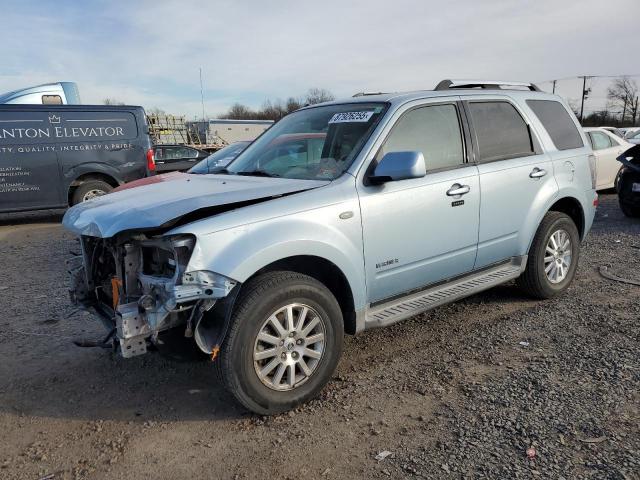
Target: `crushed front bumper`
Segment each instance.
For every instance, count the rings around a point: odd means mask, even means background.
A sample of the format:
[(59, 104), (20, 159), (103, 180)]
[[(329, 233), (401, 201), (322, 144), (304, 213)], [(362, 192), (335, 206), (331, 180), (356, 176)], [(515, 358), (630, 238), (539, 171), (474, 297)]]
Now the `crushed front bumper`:
[(141, 235), (119, 241), (86, 237), (81, 237), (82, 255), (71, 258), (67, 263), (70, 281), (69, 290), (71, 302), (89, 309), (97, 315), (109, 331), (116, 330), (116, 338), (122, 356), (127, 358), (146, 353), (149, 342), (157, 342), (158, 333), (185, 324), (185, 336), (193, 336), (193, 326), (198, 324), (203, 315), (213, 307), (218, 299), (226, 297), (236, 284), (233, 280), (209, 271), (185, 271), (195, 240), (186, 236), (176, 237), (147, 238)]

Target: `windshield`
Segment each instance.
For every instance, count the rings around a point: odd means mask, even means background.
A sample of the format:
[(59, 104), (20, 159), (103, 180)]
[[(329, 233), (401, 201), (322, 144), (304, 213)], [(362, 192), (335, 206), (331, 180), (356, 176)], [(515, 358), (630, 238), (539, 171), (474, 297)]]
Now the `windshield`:
[(224, 167), (228, 164), (251, 143), (248, 141), (241, 141), (229, 145), (219, 150), (205, 158), (191, 168), (187, 173), (198, 174), (205, 174), (210, 173), (211, 169), (222, 167)]
[(631, 139), (640, 139), (640, 130), (636, 131), (635, 131), (629, 134), (628, 138)]
[(299, 110), (283, 118), (255, 141), (227, 167), (226, 172), (233, 174), (278, 177), (315, 180), (320, 179), (334, 180), (347, 170), (368, 138), (387, 108), (386, 104), (378, 103), (356, 103), (322, 106)]

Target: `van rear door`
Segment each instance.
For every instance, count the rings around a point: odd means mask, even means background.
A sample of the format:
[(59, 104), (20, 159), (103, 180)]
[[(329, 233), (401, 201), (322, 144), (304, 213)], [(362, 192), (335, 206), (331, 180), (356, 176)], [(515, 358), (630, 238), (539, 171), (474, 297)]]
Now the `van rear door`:
[(66, 199), (63, 199), (60, 173), (54, 141), (54, 130), (52, 122), (56, 121), (55, 115), (44, 110), (14, 109), (0, 110), (0, 212), (46, 208), (66, 207)]

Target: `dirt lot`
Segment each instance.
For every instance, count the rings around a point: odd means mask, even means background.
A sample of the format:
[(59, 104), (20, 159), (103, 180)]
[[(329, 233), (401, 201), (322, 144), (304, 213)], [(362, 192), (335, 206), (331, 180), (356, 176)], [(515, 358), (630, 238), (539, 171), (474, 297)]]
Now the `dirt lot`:
[[(513, 285), (507, 285), (390, 327), (347, 339), (343, 359), (334, 378), (319, 399), (288, 414), (269, 418), (254, 417), (235, 405), (216, 380), (209, 362), (180, 362), (154, 353), (126, 361), (102, 349), (80, 349), (71, 344), (72, 337), (101, 337), (102, 328), (85, 313), (69, 315), (64, 274), (64, 259), (73, 240), (59, 226), (59, 216), (5, 216), (0, 225), (0, 304), (0, 479), (78, 478), (167, 479), (198, 478), (587, 478), (640, 479), (640, 334), (640, 287), (603, 279), (596, 269), (603, 264), (620, 276), (640, 280), (640, 222), (623, 218), (612, 195), (604, 196), (593, 230), (585, 243), (576, 282), (564, 296), (544, 303), (524, 298)], [(374, 457), (385, 450), (392, 453), (380, 461)], [(528, 460), (526, 450), (533, 446), (536, 457)]]

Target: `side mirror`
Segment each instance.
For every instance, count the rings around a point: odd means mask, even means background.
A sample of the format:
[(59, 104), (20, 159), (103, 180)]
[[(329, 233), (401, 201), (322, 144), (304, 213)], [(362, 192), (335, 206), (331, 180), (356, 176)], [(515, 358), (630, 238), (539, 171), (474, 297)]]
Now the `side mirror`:
[(391, 181), (418, 178), (423, 178), (426, 174), (426, 167), (424, 157), (422, 152), (414, 151), (406, 151), (402, 152), (387, 152), (375, 168), (372, 175), (369, 176), (369, 181), (373, 184), (380, 184)]

